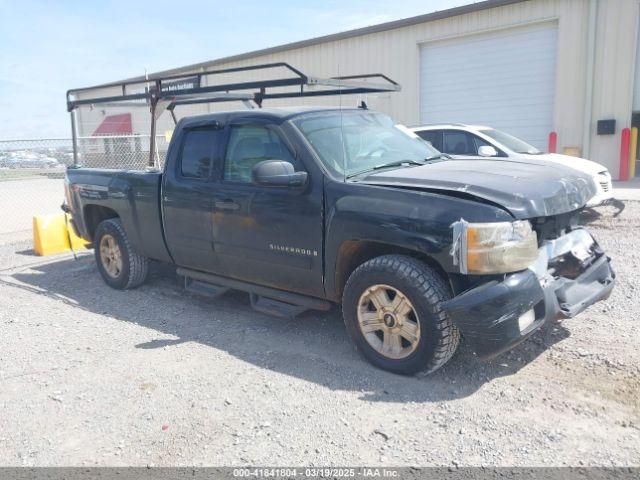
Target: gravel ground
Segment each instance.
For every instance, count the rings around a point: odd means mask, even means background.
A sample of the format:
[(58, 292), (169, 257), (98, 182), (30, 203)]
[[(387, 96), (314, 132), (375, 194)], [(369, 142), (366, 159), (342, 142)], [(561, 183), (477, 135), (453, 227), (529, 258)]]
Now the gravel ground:
[(0, 253), (0, 465), (59, 466), (84, 465), (363, 465), (498, 465), (640, 465), (640, 374), (639, 331), (640, 203), (630, 201), (618, 217), (610, 207), (591, 217), (593, 232), (611, 256), (620, 280), (611, 298), (574, 319), (548, 325), (532, 339), (488, 364), (478, 360), (463, 346), (449, 365), (431, 376), (403, 377), (376, 370), (357, 355), (347, 338), (339, 312), (308, 313), (292, 321), (273, 318), (251, 311), (246, 294), (234, 292), (214, 301), (185, 294), (170, 267), (155, 266), (149, 283), (128, 293), (109, 289), (98, 276), (92, 256), (86, 254), (75, 260), (69, 255), (45, 259), (30, 255), (27, 244), (4, 244)]

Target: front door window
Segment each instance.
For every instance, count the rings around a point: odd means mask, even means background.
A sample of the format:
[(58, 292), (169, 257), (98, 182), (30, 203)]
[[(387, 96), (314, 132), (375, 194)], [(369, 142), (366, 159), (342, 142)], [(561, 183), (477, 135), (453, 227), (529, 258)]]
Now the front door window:
[(234, 126), (231, 131), (225, 157), (223, 176), (224, 180), (241, 183), (251, 183), (251, 171), (255, 165), (265, 160), (282, 160), (290, 162), (295, 166), (295, 159), (287, 147), (275, 132), (263, 126), (252, 126)]

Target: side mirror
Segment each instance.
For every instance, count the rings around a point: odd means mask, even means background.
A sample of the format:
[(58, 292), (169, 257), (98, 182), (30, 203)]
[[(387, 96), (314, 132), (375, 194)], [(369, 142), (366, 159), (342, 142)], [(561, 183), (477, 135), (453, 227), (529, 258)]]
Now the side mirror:
[(279, 160), (265, 160), (255, 165), (252, 170), (251, 175), (253, 184), (262, 186), (281, 187), (299, 187), (306, 184), (308, 175), (307, 172), (295, 172), (293, 166), (290, 162)]
[(498, 156), (498, 152), (497, 151), (493, 146), (488, 145), (484, 145), (479, 147), (478, 151), (478, 155), (484, 157), (493, 157)]

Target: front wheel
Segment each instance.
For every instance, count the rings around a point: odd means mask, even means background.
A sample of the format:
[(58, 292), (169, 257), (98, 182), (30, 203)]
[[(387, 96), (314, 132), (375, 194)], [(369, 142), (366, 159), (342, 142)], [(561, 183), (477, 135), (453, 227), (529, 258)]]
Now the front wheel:
[(124, 290), (137, 287), (145, 281), (148, 270), (148, 259), (138, 253), (131, 247), (125, 231), (120, 220), (115, 218), (102, 221), (98, 226), (94, 236), (94, 251), (98, 269), (104, 280), (112, 288)]
[(415, 258), (399, 255), (384, 255), (365, 262), (352, 273), (346, 284), (343, 295), (343, 312), (345, 324), (352, 340), (358, 349), (372, 364), (394, 373), (411, 374), (421, 371), (432, 372), (444, 365), (454, 354), (459, 344), (461, 334), (441, 307), (441, 303), (451, 298), (450, 289), (441, 276), (429, 266)]

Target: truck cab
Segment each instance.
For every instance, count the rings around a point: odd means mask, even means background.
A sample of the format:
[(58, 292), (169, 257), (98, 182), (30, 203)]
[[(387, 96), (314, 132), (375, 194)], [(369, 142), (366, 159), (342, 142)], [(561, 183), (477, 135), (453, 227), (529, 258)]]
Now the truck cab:
[[(323, 244), (323, 174), (286, 119), (291, 113), (262, 109), (183, 120), (178, 124), (168, 155), (162, 182), (162, 208), (166, 238), (174, 262), (181, 266), (210, 271), (218, 274), (312, 296), (324, 296), (322, 255)], [(287, 163), (301, 178), (297, 184), (279, 187), (254, 181), (252, 175), (255, 165), (269, 160)]]

